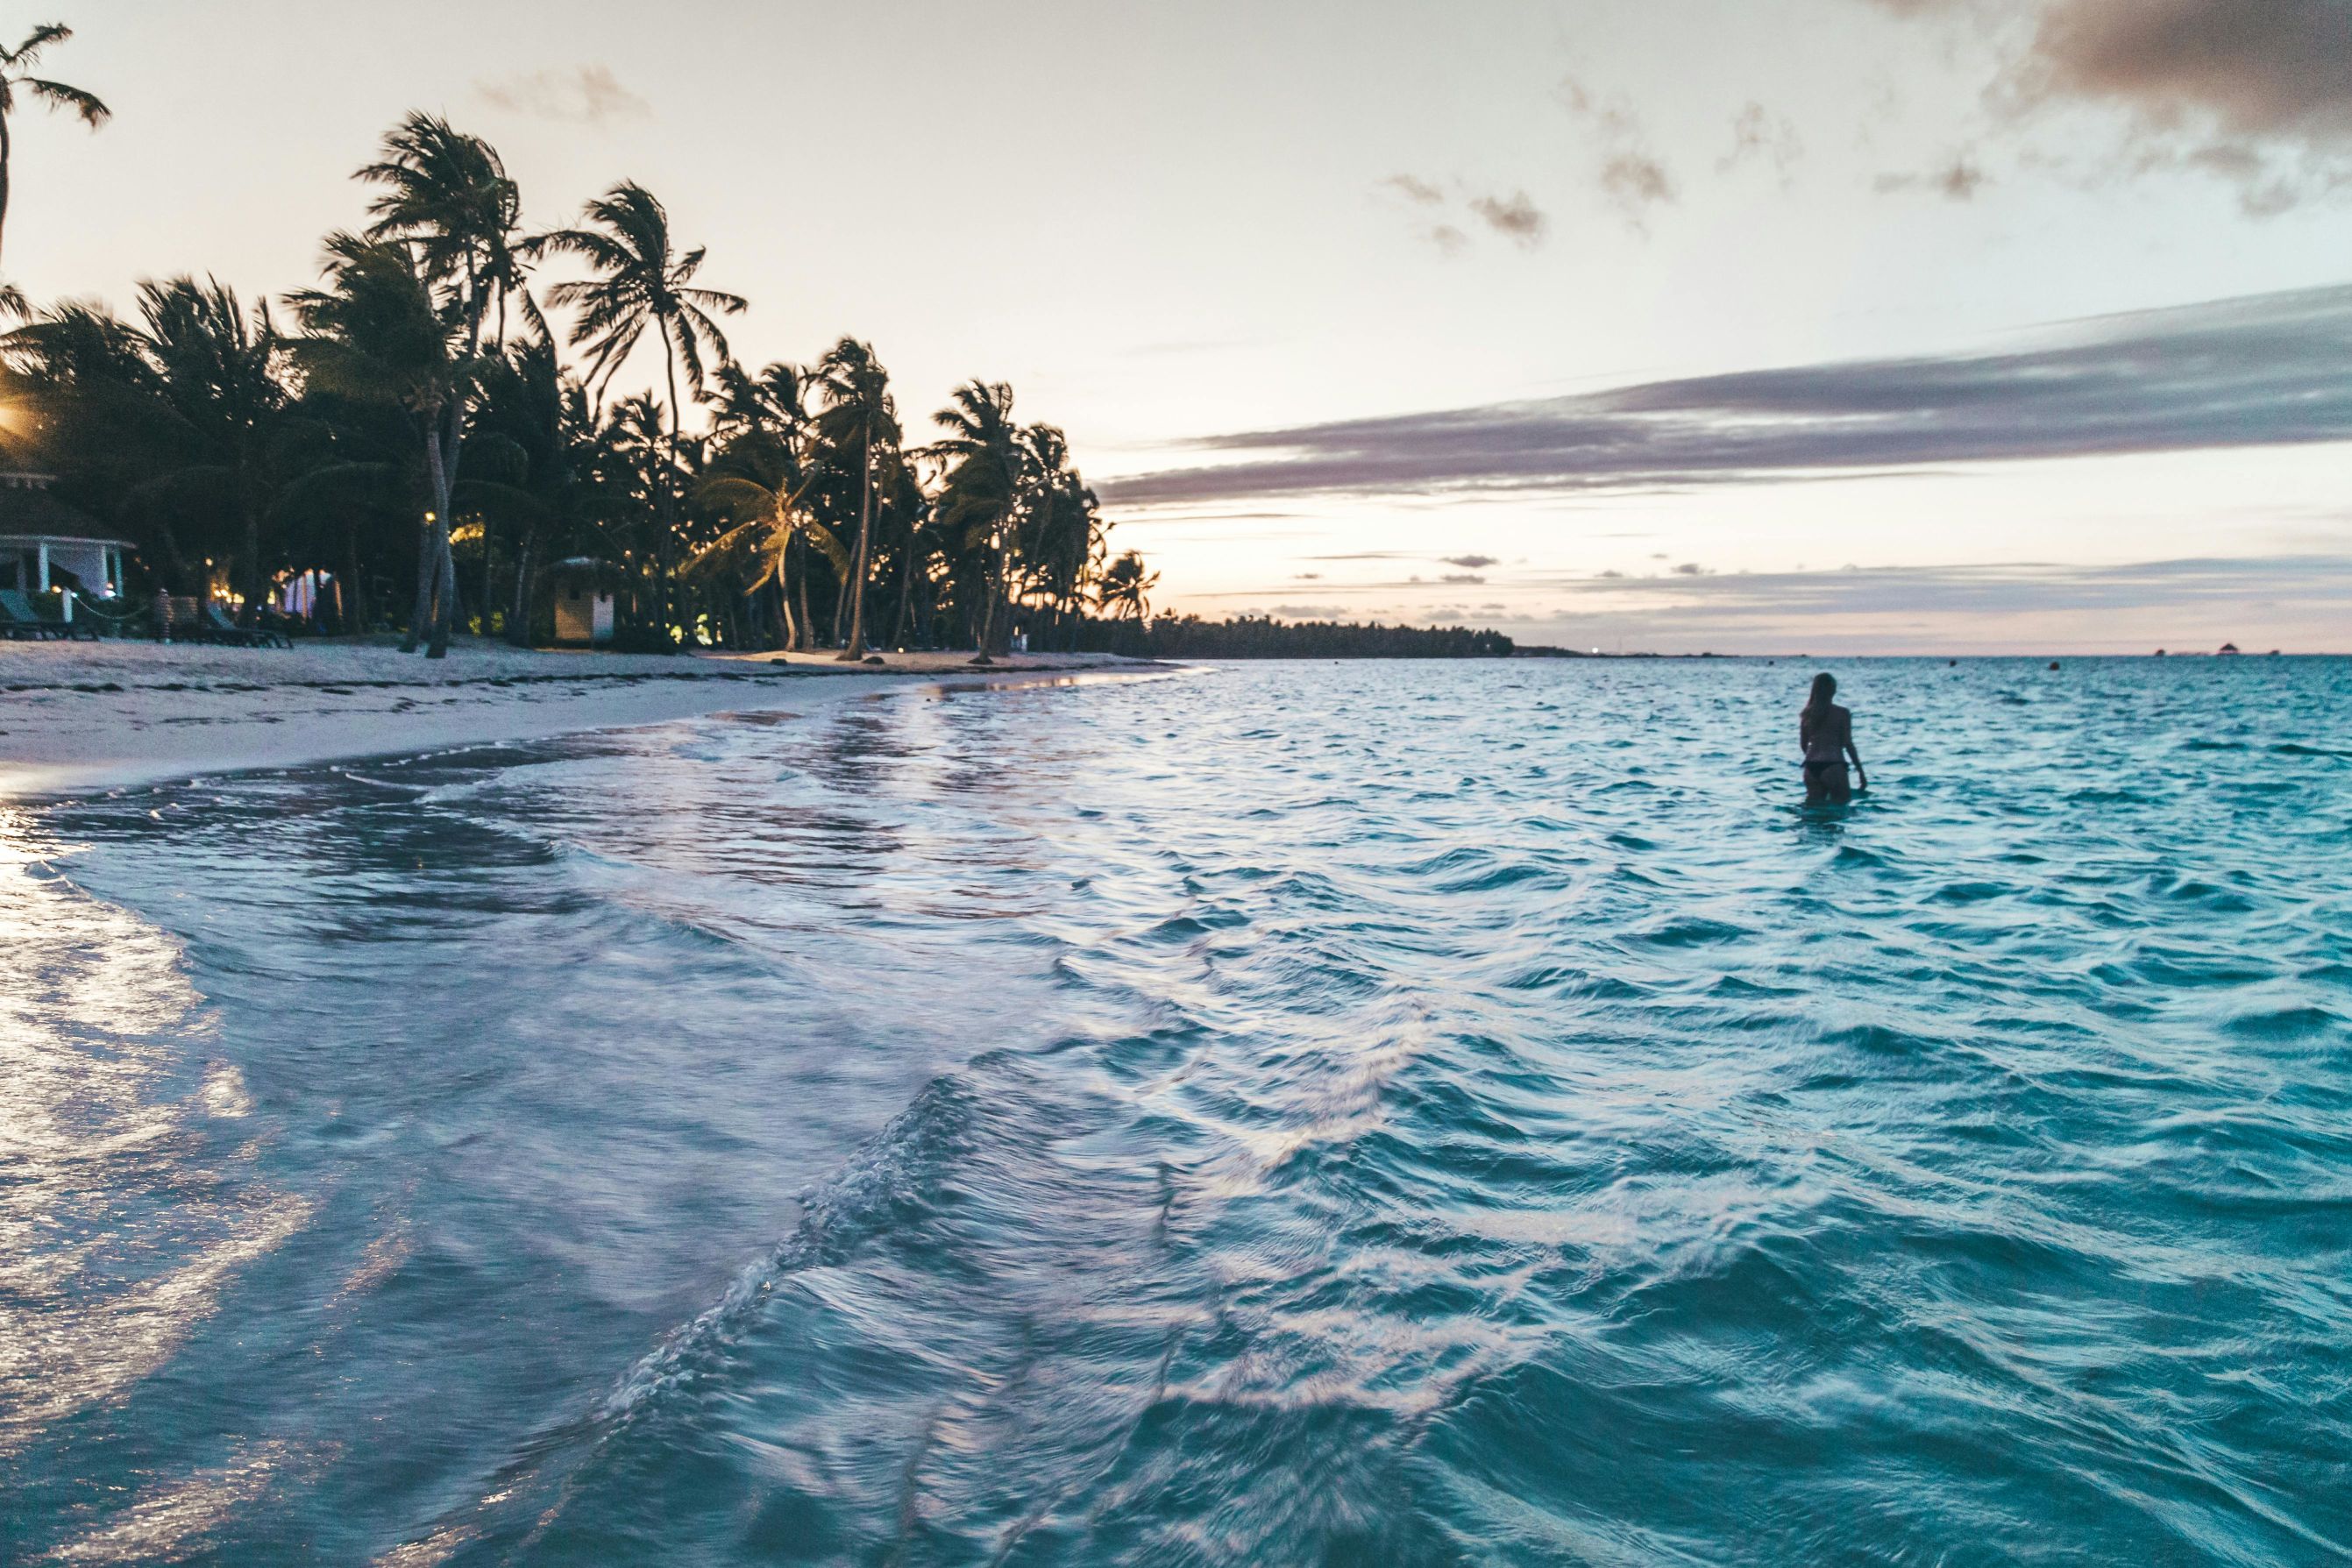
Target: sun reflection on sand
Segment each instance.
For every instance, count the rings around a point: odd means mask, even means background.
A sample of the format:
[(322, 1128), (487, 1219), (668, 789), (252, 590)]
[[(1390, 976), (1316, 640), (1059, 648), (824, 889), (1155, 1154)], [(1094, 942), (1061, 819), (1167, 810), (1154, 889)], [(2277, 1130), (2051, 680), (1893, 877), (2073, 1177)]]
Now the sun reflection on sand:
[(0, 806), (0, 950), (9, 955), (10, 982), (0, 997), (0, 1456), (18, 1450), (74, 1413), (124, 1397), (134, 1384), (163, 1367), (240, 1268), (269, 1253), (307, 1222), (303, 1201), (221, 1179), (206, 1155), (205, 1124), (249, 1117), (253, 1103), (236, 1069), (204, 1049), (215, 1024), (184, 975), (179, 945), (164, 933), (77, 889), (53, 871), (68, 850), (39, 837), (24, 813)]

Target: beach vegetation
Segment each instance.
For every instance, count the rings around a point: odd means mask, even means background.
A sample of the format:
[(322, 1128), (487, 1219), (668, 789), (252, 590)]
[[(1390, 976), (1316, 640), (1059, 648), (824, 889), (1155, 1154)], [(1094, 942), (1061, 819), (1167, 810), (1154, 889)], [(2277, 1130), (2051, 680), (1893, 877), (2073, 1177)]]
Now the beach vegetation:
[[(533, 231), (518, 185), (493, 145), (434, 114), (402, 116), (353, 177), (365, 194), (355, 223), (321, 242), (321, 279), (272, 307), (193, 275), (142, 285), (130, 320), (90, 300), (28, 301), (0, 344), (0, 390), (23, 413), (0, 437), (0, 464), (56, 474), (60, 494), (133, 540), (132, 589), (234, 602), (247, 627), (265, 616), (274, 584), (302, 576), (320, 587), (308, 631), (398, 634), (403, 648), (439, 658), (461, 631), (527, 644), (552, 636), (550, 568), (588, 562), (616, 597), (615, 643), (627, 648), (834, 649), (854, 662), (876, 647), (970, 647), (983, 664), (1023, 646), (1196, 655), (1491, 649), (1467, 633), (1379, 627), (1288, 631), (1271, 622), (1154, 621), (1150, 595), (1158, 580), (1137, 551), (1110, 549), (1111, 525), (1059, 426), (1019, 419), (1008, 383), (972, 378), (928, 419), (937, 439), (910, 444), (889, 375), (872, 343), (845, 335), (809, 362), (740, 363), (724, 327), (749, 301), (705, 283), (706, 250), (682, 241), (655, 193), (624, 181), (586, 203), (570, 225)], [(25, 71), (65, 30), (47, 27), (0, 59), (5, 87), (104, 118), (104, 106)]]
[[(432, 113), (402, 117), (353, 177), (367, 194), (357, 226), (328, 235), (318, 285), (248, 308), (226, 284), (186, 277), (142, 286), (132, 320), (90, 300), (25, 303), (20, 325), (0, 340), (0, 380), (23, 410), (0, 461), (58, 475), (60, 491), (133, 539), (135, 589), (235, 601), (247, 624), (265, 611), (274, 582), (317, 572), (319, 632), (397, 632), (404, 648), (439, 657), (463, 630), (527, 644), (551, 634), (544, 580), (550, 562), (593, 560), (615, 590), (624, 647), (836, 648), (849, 661), (875, 647), (961, 645), (1001, 656), (1016, 632), (1074, 648), (1099, 598), (1109, 528), (1059, 428), (1014, 421), (1010, 387), (972, 380), (935, 417), (942, 440), (909, 447), (889, 376), (871, 343), (845, 335), (809, 363), (740, 363), (723, 326), (749, 303), (704, 281), (706, 250), (681, 241), (654, 192), (624, 181), (586, 203), (571, 225), (536, 232), (525, 225), (523, 194), (493, 145)], [(45, 29), (0, 63), (25, 89), (24, 68), (63, 30)]]

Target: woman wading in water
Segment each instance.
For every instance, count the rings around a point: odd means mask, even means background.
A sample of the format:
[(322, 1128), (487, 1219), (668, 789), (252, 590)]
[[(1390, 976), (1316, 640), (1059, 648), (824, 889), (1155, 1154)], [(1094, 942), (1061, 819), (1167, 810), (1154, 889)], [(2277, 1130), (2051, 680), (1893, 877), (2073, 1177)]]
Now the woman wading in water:
[(1800, 723), (1807, 805), (1848, 802), (1853, 793), (1844, 759), (1850, 755), (1862, 789), (1868, 789), (1867, 775), (1852, 737), (1852, 716), (1848, 709), (1833, 702), (1837, 684), (1833, 676), (1825, 672), (1815, 676)]

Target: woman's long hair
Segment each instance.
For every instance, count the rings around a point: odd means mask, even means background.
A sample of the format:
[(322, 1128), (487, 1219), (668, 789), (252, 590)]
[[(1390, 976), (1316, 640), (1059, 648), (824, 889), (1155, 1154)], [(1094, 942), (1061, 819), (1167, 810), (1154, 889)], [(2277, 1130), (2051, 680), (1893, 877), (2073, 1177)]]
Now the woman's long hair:
[(1834, 675), (1825, 672), (1816, 675), (1812, 680), (1805, 712), (1815, 716), (1824, 716), (1832, 705), (1837, 685)]

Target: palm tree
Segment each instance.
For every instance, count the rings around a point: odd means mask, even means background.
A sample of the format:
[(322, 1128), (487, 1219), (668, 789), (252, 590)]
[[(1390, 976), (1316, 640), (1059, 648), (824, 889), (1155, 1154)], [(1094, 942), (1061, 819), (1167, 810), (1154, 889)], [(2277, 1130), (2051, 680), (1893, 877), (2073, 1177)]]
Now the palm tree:
[(5, 339), (7, 360), (27, 380), (37, 436), (104, 509), (140, 519), (175, 585), (195, 591), (205, 582), (205, 559), (215, 556), (234, 561), (249, 615), (257, 612), (265, 567), (260, 546), (261, 525), (281, 471), (289, 390), (283, 373), (283, 346), (265, 308), (248, 312), (226, 286), (184, 277), (140, 284), (141, 324), (124, 323), (100, 307), (68, 302), (48, 308)]
[(1076, 628), (1073, 610), (1082, 597), (1087, 578), (1097, 568), (1105, 547), (1105, 528), (1099, 517), (1097, 498), (1072, 465), (1066, 437), (1057, 427), (1040, 423), (1028, 426), (1023, 435), (1033, 460), (1034, 481), (1032, 514), (1022, 543), (1026, 592), (1042, 593), (1074, 636)]
[[(717, 370), (712, 419), (713, 435), (720, 444), (711, 475), (697, 493), (699, 502), (730, 518), (751, 517), (766, 526), (762, 535), (738, 526), (703, 551), (696, 565), (739, 551), (756, 537), (765, 553), (749, 592), (773, 582), (785, 647), (797, 653), (814, 648), (814, 624), (807, 607), (806, 570), (795, 570), (807, 544), (814, 544), (833, 561), (845, 582), (850, 566), (835, 532), (819, 522), (803, 502), (819, 475), (811, 458), (813, 418), (807, 401), (816, 372), (784, 362), (772, 362), (755, 374), (731, 361)], [(747, 478), (760, 493), (726, 489), (719, 480)]]
[(1159, 584), (1159, 573), (1146, 571), (1144, 560), (1139, 551), (1131, 549), (1122, 552), (1105, 570), (1097, 588), (1097, 605), (1115, 612), (1120, 618), (1131, 618), (1141, 623), (1149, 617), (1148, 593)]
[(734, 524), (688, 562), (688, 571), (701, 576), (749, 555), (757, 563), (746, 593), (773, 583), (778, 587), (788, 645), (799, 646), (806, 619), (805, 596), (796, 622), (786, 584), (794, 545), (803, 539), (820, 550), (845, 580), (854, 570), (852, 555), (836, 534), (814, 517), (803, 503), (817, 476), (804, 472), (773, 442), (748, 439), (733, 444), (719, 461), (721, 471), (705, 478), (696, 493), (701, 504), (731, 519)]
[(562, 371), (551, 340), (539, 335), (523, 340), (487, 363), (469, 445), (469, 477), (456, 489), (460, 502), (485, 521), (484, 603), (491, 595), (488, 521), (509, 518), (515, 539), (513, 580), (506, 632), (509, 643), (527, 646), (531, 610), (530, 583), (540, 547), (582, 530), (589, 509), (584, 475), (593, 425), (584, 388)]
[[(681, 408), (677, 387), (682, 369), (689, 390), (699, 396), (706, 382), (706, 363), (722, 363), (730, 357), (725, 336), (712, 314), (734, 315), (747, 308), (741, 297), (693, 285), (707, 253), (700, 247), (676, 255), (667, 212), (653, 194), (633, 182), (625, 182), (586, 204), (583, 226), (550, 232), (525, 243), (525, 254), (551, 251), (583, 257), (597, 276), (557, 284), (547, 295), (551, 304), (578, 309), (569, 339), (591, 356), (585, 381), (600, 393), (650, 326), (657, 329), (663, 345), (671, 477), (660, 488), (664, 535), (659, 547), (666, 595), (672, 555)], [(664, 605), (666, 637), (670, 606)]]
[(359, 402), (394, 404), (406, 413), (421, 440), (428, 491), (424, 554), (404, 651), (413, 651), (421, 634), (428, 640), (427, 657), (446, 657), (457, 592), (448, 531), (464, 430), (463, 410), (484, 363), (466, 348), (461, 330), (436, 305), (430, 277), (409, 245), (342, 234), (326, 241), (328, 288), (301, 291), (289, 298), (307, 333), (290, 345), (310, 387)]
[[(354, 178), (378, 188), (366, 240), (404, 244), (442, 312), (463, 324), (459, 358), (470, 361), (480, 356), (485, 325), (495, 301), (501, 340), (508, 299), (520, 294), (526, 319), (544, 333), (545, 324), (522, 283), (519, 191), (495, 149), (480, 138), (457, 131), (444, 119), (418, 111), (410, 113), (386, 135), (379, 160), (360, 169)], [(419, 622), (435, 604), (445, 616), (454, 602), (454, 577), (450, 592), (436, 597), (426, 586), (438, 571), (449, 519), (445, 492), (421, 531), (416, 609), (402, 648), (413, 652), (420, 634)], [(454, 488), (471, 385), (461, 381), (437, 415), (441, 427), (436, 438), (446, 453), (447, 486)], [(482, 632), (489, 631), (488, 546), (486, 534)], [(435, 645), (446, 646), (446, 631), (436, 621)]]
[(61, 24), (48, 24), (35, 27), (13, 50), (0, 51), (0, 230), (4, 230), (9, 194), (9, 164), (11, 139), (8, 122), (18, 89), (51, 107), (77, 113), (92, 131), (103, 125), (112, 112), (103, 101), (86, 90), (29, 74), (48, 45), (65, 42), (73, 36), (70, 28)]
[(492, 339), (503, 344), (508, 303), (518, 298), (526, 322), (542, 337), (547, 326), (525, 286), (520, 192), (495, 149), (482, 138), (457, 131), (441, 118), (418, 111), (410, 113), (386, 135), (381, 158), (357, 171), (356, 179), (383, 188), (371, 203), (368, 239), (412, 241), (424, 270), (467, 323), (469, 352), (478, 349), (491, 308), (499, 319)]
[(1032, 457), (1012, 416), (1013, 393), (1009, 385), (974, 381), (954, 390), (950, 406), (934, 415), (934, 422), (950, 432), (932, 450), (950, 462), (937, 501), (938, 525), (968, 550), (985, 548), (990, 565), (984, 570), (984, 607), (974, 626), (980, 647), (973, 664), (988, 665), (998, 642), (1005, 570), (1024, 497)]
[(887, 385), (887, 375), (867, 345), (845, 337), (819, 363), (816, 381), (828, 403), (814, 423), (817, 437), (838, 452), (857, 451), (860, 479), (858, 531), (849, 578), (850, 626), (839, 660), (855, 663), (865, 656), (865, 591), (871, 559), (875, 484), (877, 464), (892, 465), (902, 435)]
[(261, 607), (265, 570), (259, 538), (268, 450), (289, 396), (279, 372), (283, 346), (264, 304), (247, 316), (234, 290), (215, 281), (184, 277), (139, 285), (146, 353), (158, 371), (161, 394), (177, 420), (194, 438), (202, 461), (159, 477), (181, 486), (194, 481), (224, 489), (242, 537), (236, 552), (243, 624), (252, 624)]

